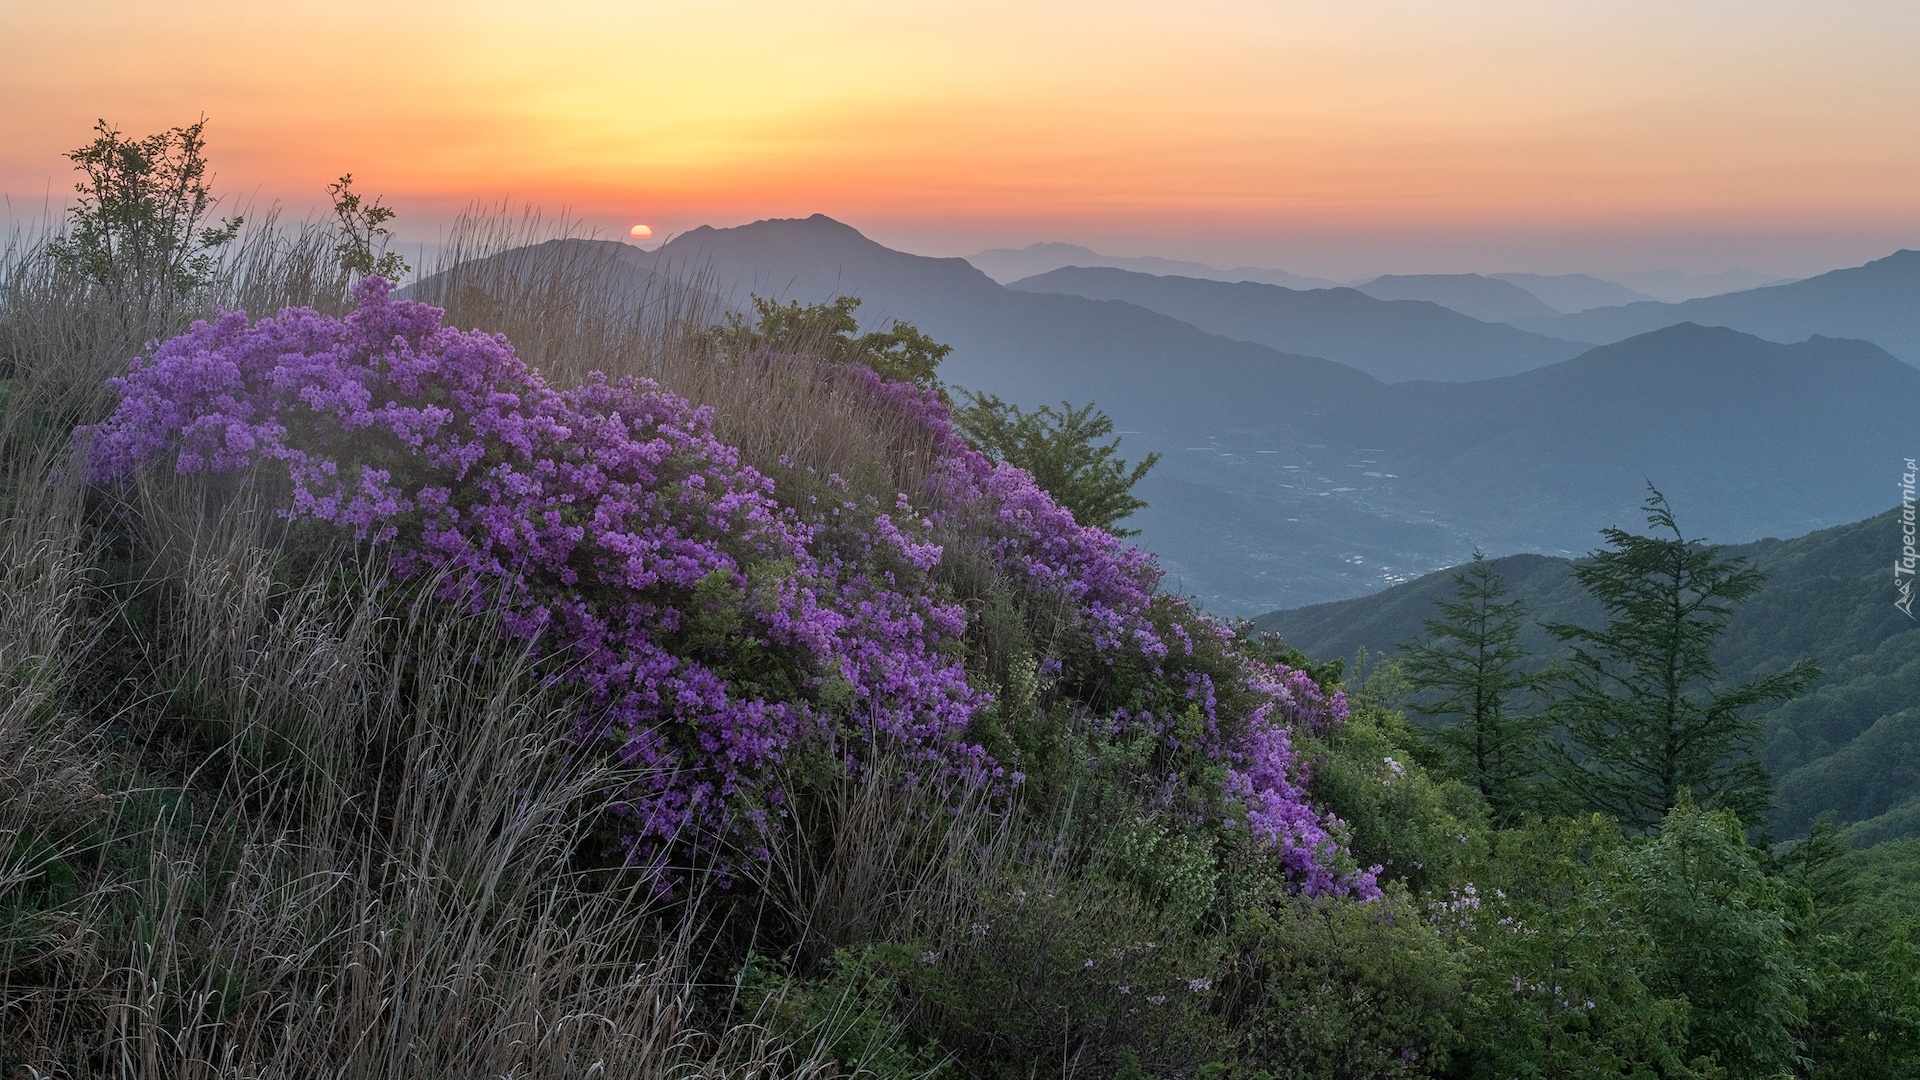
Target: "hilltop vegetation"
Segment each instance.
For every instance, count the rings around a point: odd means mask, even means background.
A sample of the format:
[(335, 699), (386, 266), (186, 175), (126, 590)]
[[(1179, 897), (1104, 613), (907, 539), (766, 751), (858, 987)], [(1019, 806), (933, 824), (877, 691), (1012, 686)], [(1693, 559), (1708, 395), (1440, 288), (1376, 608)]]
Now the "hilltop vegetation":
[[(1750, 558), (1769, 577), (1754, 599), (1735, 610), (1716, 652), (1726, 678), (1742, 682), (1806, 656), (1819, 664), (1823, 673), (1801, 698), (1761, 710), (1761, 759), (1774, 779), (1776, 806), (1769, 819), (1782, 836), (1800, 836), (1825, 813), (1861, 843), (1914, 834), (1916, 765), (1910, 756), (1915, 703), (1920, 697), (1920, 629), (1893, 607), (1886, 562), (1898, 546), (1898, 510), (1863, 521), (1798, 537), (1728, 547), (1729, 556)], [(1255, 621), (1311, 656), (1352, 656), (1359, 649), (1391, 657), (1403, 642), (1415, 641), (1454, 587), (1452, 572), (1439, 572), (1371, 597), (1268, 614)], [(1572, 560), (1522, 554), (1488, 561), (1527, 609), (1520, 636), (1529, 672), (1539, 672), (1560, 652), (1544, 623), (1594, 624), (1599, 611), (1575, 581)]]
[[(1387, 686), (1311, 663), (1166, 591), (1154, 560), (1061, 505), (1129, 478), (1091, 414), (999, 414), (1019, 436), (983, 455), (954, 426), (938, 341), (912, 326), (848, 327), (851, 305), (771, 305), (735, 322), (617, 291), (597, 264), (493, 259), (480, 222), (403, 298), (378, 276), (379, 233), (328, 226), (237, 232), (198, 279), (81, 273), (37, 243), (9, 252), (0, 281), (0, 750), (0, 1050), (5, 1076), (650, 1076), (1101, 1077), (1912, 1076), (1920, 1053), (1920, 984), (1912, 917), (1834, 877), (1831, 846), (1810, 842), (1783, 860), (1752, 846), (1732, 813), (1682, 803), (1635, 835), (1591, 814), (1494, 822), (1480, 793), (1430, 771)], [(1015, 458), (1068, 442), (1057, 500)]]

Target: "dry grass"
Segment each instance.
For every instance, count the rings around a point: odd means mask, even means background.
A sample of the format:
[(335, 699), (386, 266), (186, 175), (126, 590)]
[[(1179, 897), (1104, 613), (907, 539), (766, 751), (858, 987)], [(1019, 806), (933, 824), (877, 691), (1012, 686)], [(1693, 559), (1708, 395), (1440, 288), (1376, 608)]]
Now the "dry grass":
[(99, 416), (112, 405), (105, 379), (124, 371), (127, 361), (149, 342), (176, 334), (217, 307), (261, 312), (298, 304), (336, 313), (345, 307), (347, 280), (332, 260), (333, 233), (309, 223), (280, 228), (269, 211), (260, 227), (249, 231), (226, 251), (214, 286), (189, 295), (131, 299), (126, 289), (90, 282), (62, 268), (45, 255), (45, 235), (14, 232), (0, 248), (0, 378), (6, 386), (6, 406), (0, 413), (0, 450), (9, 460), (62, 445), (70, 428)]

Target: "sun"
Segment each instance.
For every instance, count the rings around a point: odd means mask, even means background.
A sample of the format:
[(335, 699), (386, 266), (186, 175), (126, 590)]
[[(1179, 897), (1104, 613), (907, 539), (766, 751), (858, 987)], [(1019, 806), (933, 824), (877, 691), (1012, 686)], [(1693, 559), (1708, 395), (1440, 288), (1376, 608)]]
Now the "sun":
[(649, 225), (643, 224), (635, 224), (630, 231), (630, 235), (637, 240), (651, 239), (653, 231)]

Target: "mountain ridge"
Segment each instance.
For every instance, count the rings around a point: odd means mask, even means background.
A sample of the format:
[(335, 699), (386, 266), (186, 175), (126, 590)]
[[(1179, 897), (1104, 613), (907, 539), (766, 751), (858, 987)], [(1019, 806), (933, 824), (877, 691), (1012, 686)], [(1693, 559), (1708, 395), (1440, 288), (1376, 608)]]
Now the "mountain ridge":
[(1687, 321), (1724, 326), (1773, 341), (1794, 342), (1816, 335), (1870, 340), (1910, 364), (1920, 365), (1920, 251), (1903, 249), (1880, 259), (1801, 280), (1674, 303), (1646, 301), (1526, 322), (1527, 329), (1575, 340), (1608, 343), (1663, 326)]
[(1129, 302), (1226, 336), (1292, 352), (1323, 356), (1358, 367), (1387, 382), (1415, 380), (1465, 381), (1502, 376), (1570, 358), (1583, 350), (1578, 343), (1559, 341), (1506, 325), (1484, 322), (1427, 300), (1381, 299), (1353, 287), (1303, 291), (1251, 282), (1229, 283), (1173, 276), (1146, 275), (1112, 268), (1064, 268), (1013, 283), (1009, 288), (1029, 292), (1050, 292)]
[(1333, 287), (1339, 283), (1324, 278), (1297, 274), (1278, 269), (1246, 266), (1224, 269), (1200, 262), (1151, 256), (1127, 257), (1104, 255), (1080, 245), (1052, 242), (1038, 242), (1019, 249), (1005, 248), (988, 249), (965, 258), (1001, 284), (1068, 266), (1121, 268), (1148, 273), (1171, 274), (1223, 281), (1252, 281), (1294, 288), (1316, 288)]

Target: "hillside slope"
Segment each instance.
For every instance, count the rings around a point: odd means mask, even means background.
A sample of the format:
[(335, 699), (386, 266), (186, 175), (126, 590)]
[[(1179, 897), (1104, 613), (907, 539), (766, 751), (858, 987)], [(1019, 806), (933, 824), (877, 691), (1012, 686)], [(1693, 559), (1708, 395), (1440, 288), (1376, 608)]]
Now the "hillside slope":
[[(1780, 669), (1803, 656), (1817, 659), (1824, 673), (1807, 695), (1764, 713), (1763, 760), (1776, 779), (1777, 806), (1772, 823), (1783, 835), (1798, 835), (1824, 812), (1850, 827), (1858, 843), (1920, 834), (1920, 626), (1895, 609), (1888, 565), (1900, 542), (1897, 510), (1873, 518), (1789, 539), (1728, 546), (1727, 554), (1748, 556), (1771, 576), (1759, 595), (1735, 613), (1717, 653), (1726, 677), (1737, 681)], [(1359, 648), (1387, 652), (1422, 635), (1423, 621), (1436, 615), (1435, 601), (1452, 596), (1452, 573), (1442, 571), (1368, 597), (1265, 614), (1255, 621), (1315, 658), (1350, 656)], [(1536, 669), (1557, 652), (1557, 644), (1538, 625), (1551, 620), (1598, 626), (1601, 610), (1580, 590), (1568, 559), (1521, 555), (1493, 560), (1515, 595), (1525, 601), (1531, 621), (1523, 639)], [(1692, 531), (1681, 503), (1681, 524)]]
[(1648, 479), (1691, 512), (1701, 531), (1733, 541), (1796, 534), (1857, 519), (1885, 503), (1888, 466), (1898, 463), (1920, 409), (1920, 373), (1866, 342), (1820, 339), (1784, 346), (1725, 329), (1680, 325), (1596, 349), (1571, 361), (1497, 380), (1468, 384), (1394, 384), (1371, 393), (1364, 408), (1322, 432), (1329, 444), (1342, 437), (1372, 449), (1377, 470), (1398, 475), (1396, 490), (1380, 497), (1443, 508), (1443, 514), (1480, 523), (1489, 549), (1582, 550), (1599, 527), (1634, 519)]

